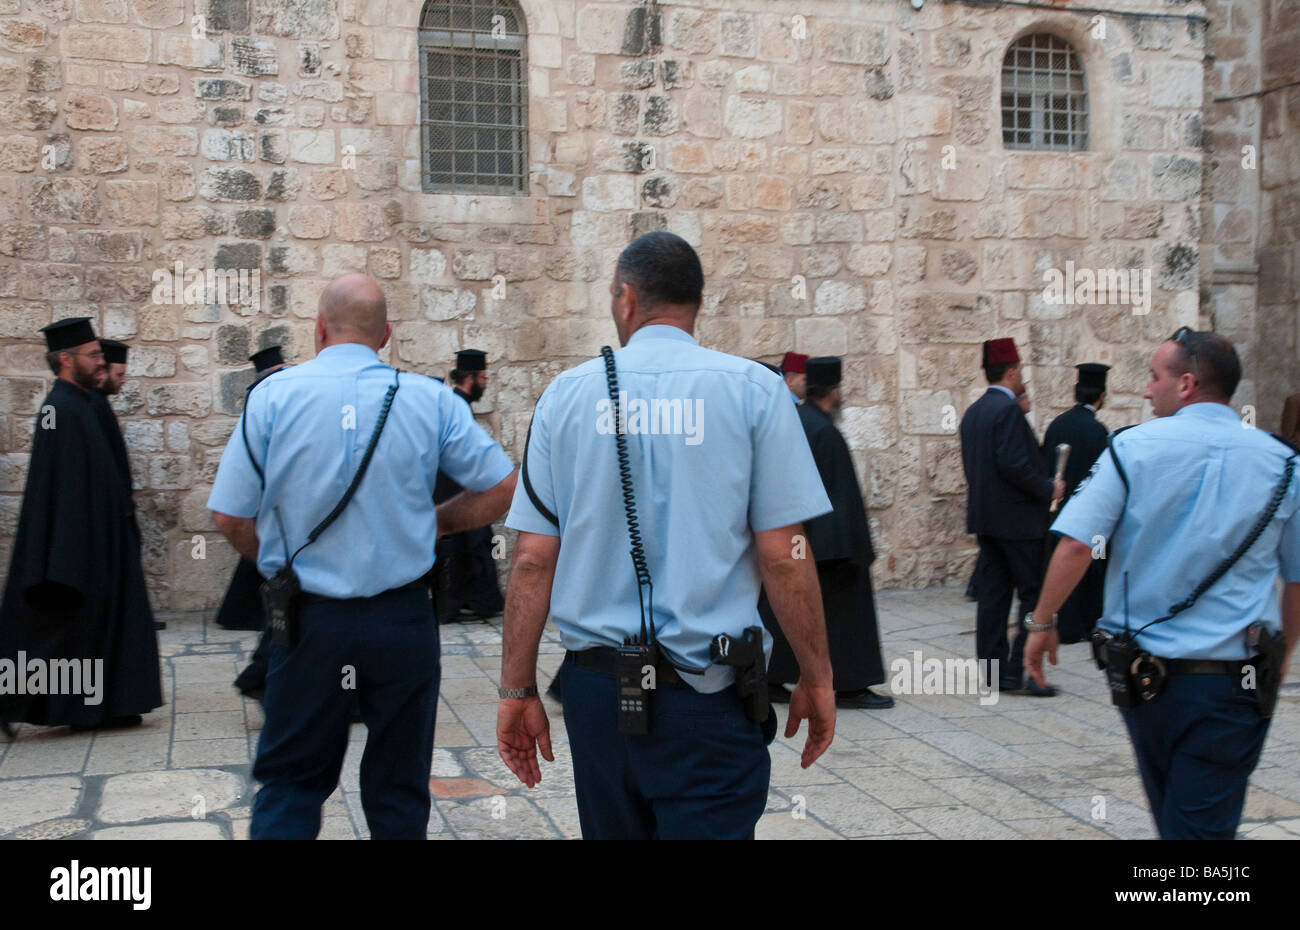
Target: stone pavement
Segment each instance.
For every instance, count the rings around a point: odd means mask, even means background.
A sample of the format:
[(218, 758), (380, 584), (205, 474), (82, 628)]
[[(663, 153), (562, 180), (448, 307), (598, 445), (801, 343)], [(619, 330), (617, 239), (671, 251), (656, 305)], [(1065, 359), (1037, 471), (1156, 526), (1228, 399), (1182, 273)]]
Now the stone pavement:
[[(806, 772), (797, 763), (803, 735), (772, 745), (772, 790), (758, 833), (761, 838), (1150, 838), (1154, 834), (1123, 728), (1084, 645), (1062, 648), (1062, 664), (1048, 675), (1063, 693), (1050, 701), (1003, 694), (996, 704), (982, 707), (977, 696), (899, 695), (897, 707), (884, 711), (840, 711), (835, 744)], [(262, 720), (258, 703), (243, 699), (230, 685), (255, 644), (256, 634), (225, 631), (212, 622), (212, 613), (167, 614), (168, 629), (160, 634), (167, 704), (132, 731), (96, 734), (23, 726), (15, 742), (0, 742), (0, 837), (177, 838), (247, 838), (251, 793), (250, 765)], [(501, 648), (499, 622), (442, 626), (443, 678), (433, 763), (431, 839), (575, 837), (579, 834), (567, 742), (557, 707), (549, 702), (556, 763), (543, 766), (543, 783), (529, 792), (501, 764), (495, 748), (496, 679)], [(973, 649), (974, 609), (955, 588), (877, 594), (886, 659), (968, 657)], [(1241, 834), (1254, 838), (1300, 838), (1300, 686), (1287, 685), (1249, 794)], [(356, 838), (368, 835), (359, 796), (359, 763), (366, 730), (355, 725), (339, 788), (325, 805), (322, 838)], [(563, 655), (556, 633), (548, 628), (542, 646), (543, 688)]]

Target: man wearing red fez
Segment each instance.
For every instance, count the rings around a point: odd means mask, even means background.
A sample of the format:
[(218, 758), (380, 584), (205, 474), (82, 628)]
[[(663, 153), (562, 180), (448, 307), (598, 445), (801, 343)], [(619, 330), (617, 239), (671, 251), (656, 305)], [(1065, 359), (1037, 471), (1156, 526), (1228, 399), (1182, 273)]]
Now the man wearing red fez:
[(989, 384), (988, 391), (966, 410), (960, 428), (963, 465), (968, 483), (967, 530), (978, 538), (980, 568), (976, 639), (977, 656), (990, 679), (996, 672), (1001, 691), (1051, 697), (1056, 690), (1024, 678), (1023, 651), (1027, 635), (1019, 621), (1014, 641), (1008, 650), (1007, 626), (1013, 594), (1018, 593), (1020, 620), (1036, 605), (1042, 574), (1043, 545), (1049, 523), (1049, 502), (1063, 497), (1063, 482), (1052, 479), (1017, 398), (1024, 388), (1020, 357), (1011, 338), (1000, 338), (983, 343), (983, 368)]
[(792, 352), (786, 352), (781, 365), (781, 372), (788, 388), (794, 397), (796, 404), (802, 403), (806, 395), (806, 366), (809, 359), (808, 355)]

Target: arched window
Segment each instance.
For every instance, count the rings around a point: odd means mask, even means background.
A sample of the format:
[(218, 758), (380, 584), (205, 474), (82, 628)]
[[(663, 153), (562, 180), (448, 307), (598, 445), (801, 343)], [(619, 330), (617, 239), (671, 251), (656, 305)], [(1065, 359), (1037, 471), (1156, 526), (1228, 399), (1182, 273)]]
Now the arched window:
[(519, 7), (509, 0), (428, 0), (421, 15), (420, 28), (422, 185), (425, 191), (515, 194), (527, 191), (528, 170), (527, 139), (526, 25)]
[(1075, 51), (1068, 42), (1052, 34), (1040, 33), (1022, 37), (1008, 48), (1002, 67), (1002, 123), (1004, 147), (1014, 149), (1082, 151), (1088, 148), (1088, 107), (1086, 77)]

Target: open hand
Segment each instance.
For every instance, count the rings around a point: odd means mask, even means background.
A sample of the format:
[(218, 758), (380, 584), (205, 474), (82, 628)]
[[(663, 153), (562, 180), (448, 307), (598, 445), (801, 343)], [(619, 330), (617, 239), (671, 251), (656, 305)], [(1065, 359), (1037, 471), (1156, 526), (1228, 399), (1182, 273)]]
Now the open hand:
[(801, 720), (808, 719), (808, 733), (801, 757), (801, 767), (807, 769), (824, 753), (833, 741), (836, 717), (835, 693), (831, 685), (809, 686), (800, 681), (790, 698), (788, 718), (785, 733), (787, 739), (795, 737)]
[(502, 700), (499, 704), (497, 726), (498, 750), (501, 759), (518, 778), (530, 789), (541, 781), (541, 772), (536, 753), (539, 748), (546, 761), (553, 762), (554, 758), (549, 736), (549, 721), (540, 696)]
[(1040, 687), (1047, 687), (1043, 666), (1043, 657), (1045, 652), (1053, 666), (1057, 665), (1057, 657), (1059, 642), (1059, 636), (1056, 628), (1049, 631), (1029, 633), (1024, 650), (1024, 662), (1027, 672)]

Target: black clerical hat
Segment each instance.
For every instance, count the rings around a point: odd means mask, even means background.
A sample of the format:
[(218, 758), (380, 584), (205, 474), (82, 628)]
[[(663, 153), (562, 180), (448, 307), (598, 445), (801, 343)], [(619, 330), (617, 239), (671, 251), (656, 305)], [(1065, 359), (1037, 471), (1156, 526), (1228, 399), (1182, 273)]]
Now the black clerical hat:
[(1104, 391), (1106, 387), (1106, 377), (1110, 366), (1097, 363), (1083, 363), (1075, 366), (1078, 371), (1077, 382), (1078, 386), (1082, 387), (1099, 389)]
[(486, 370), (486, 354), (483, 350), (469, 349), (456, 352), (456, 369), (463, 372), (477, 372)]
[(126, 364), (127, 358), (128, 345), (117, 340), (105, 339), (99, 340), (107, 364)]
[(806, 363), (806, 383), (808, 387), (820, 386), (833, 387), (842, 381), (842, 366), (841, 359), (837, 357), (827, 356), (810, 358)]
[(259, 373), (275, 366), (285, 364), (282, 357), (281, 346), (274, 345), (260, 350), (249, 357), (249, 361), (254, 364), (255, 370)]
[(48, 351), (59, 351), (96, 341), (96, 337), (90, 324), (90, 317), (75, 317), (57, 321), (40, 329), (45, 335)]

